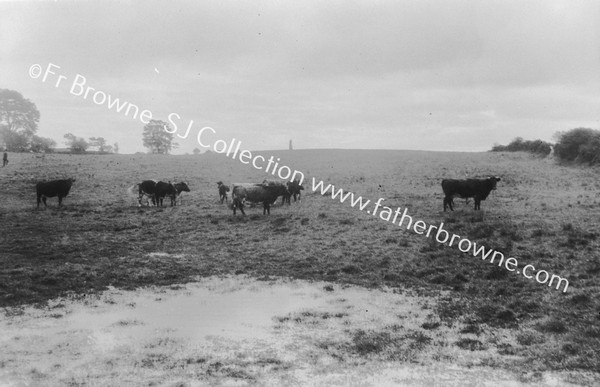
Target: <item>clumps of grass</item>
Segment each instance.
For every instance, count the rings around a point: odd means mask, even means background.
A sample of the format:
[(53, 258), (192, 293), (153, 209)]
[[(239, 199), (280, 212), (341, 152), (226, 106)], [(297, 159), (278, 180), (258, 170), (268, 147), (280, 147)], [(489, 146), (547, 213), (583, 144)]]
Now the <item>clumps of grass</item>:
[(441, 325), (442, 324), (438, 321), (426, 321), (428, 322), (424, 322), (421, 326), (423, 329), (430, 330), (434, 330), (440, 327)]
[(539, 238), (547, 234), (546, 233), (543, 229), (537, 229), (533, 231), (531, 235), (531, 238)]
[(485, 345), (480, 341), (475, 339), (466, 338), (462, 338), (456, 342), (455, 341), (455, 345), (462, 349), (473, 351), (478, 351), (487, 349)]
[(530, 346), (536, 344), (543, 344), (546, 340), (544, 335), (539, 332), (532, 330), (525, 330), (517, 334), (516, 339), (517, 343), (523, 346)]
[(567, 239), (559, 245), (570, 249), (574, 249), (586, 246), (597, 239), (598, 234), (591, 232), (584, 231), (576, 228), (570, 223), (567, 223), (562, 226), (563, 231), (566, 235)]
[(436, 312), (441, 320), (442, 321), (448, 323), (450, 327), (458, 317), (459, 318), (466, 311), (468, 306), (466, 301), (460, 299), (458, 300), (451, 300), (442, 300), (438, 303), (436, 308)]
[(509, 273), (508, 271), (503, 268), (496, 266), (492, 266), (494, 267), (490, 268), (485, 276), (485, 279), (492, 280), (502, 280), (508, 277)]
[(473, 334), (480, 335), (483, 331), (480, 325), (481, 324), (474, 323), (470, 323), (463, 327), (460, 331), (460, 333), (467, 334)]
[(283, 217), (276, 217), (278, 218), (274, 218), (271, 223), (275, 228), (280, 227), (284, 225), (286, 223), (287, 219)]
[(571, 303), (575, 305), (587, 305), (591, 302), (591, 298), (586, 294), (576, 294), (571, 297)]
[(287, 322), (291, 322), (299, 324), (311, 324), (313, 325), (320, 324), (322, 320), (333, 319), (340, 319), (348, 316), (348, 314), (344, 312), (335, 312), (337, 313), (310, 311), (305, 311), (298, 313), (292, 314), (285, 316), (275, 317), (276, 321), (282, 324)]
[(510, 224), (506, 224), (499, 228), (499, 234), (504, 237), (511, 241), (516, 242), (522, 241), (523, 240), (523, 236), (521, 231), (514, 225)]
[(348, 219), (343, 219), (338, 222), (342, 225), (353, 225), (354, 223), (355, 222), (351, 219), (350, 219), (346, 218)]
[(321, 219), (326, 218), (327, 218), (327, 214), (325, 213), (319, 213), (317, 217)]
[(509, 309), (497, 310), (500, 309), (496, 306), (490, 305), (485, 305), (476, 309), (476, 313), (478, 320), (478, 322), (487, 324), (491, 326), (505, 328), (516, 327), (518, 323), (515, 313)]
[(567, 332), (567, 327), (563, 321), (559, 319), (555, 318), (551, 318), (544, 322), (538, 323), (534, 328), (540, 332), (545, 333), (561, 334)]
[(309, 218), (302, 218), (301, 221), (301, 225), (307, 225), (309, 222)]
[(120, 320), (113, 324), (113, 326), (119, 326), (123, 327), (128, 326), (135, 326), (144, 325), (144, 323), (136, 319), (126, 319), (124, 320)]
[(415, 331), (402, 336), (393, 335), (387, 331), (379, 331), (371, 330), (367, 331), (359, 329), (352, 334), (351, 340), (347, 350), (351, 353), (363, 357), (368, 357), (374, 355), (380, 355), (387, 359), (406, 360), (412, 357), (414, 353), (421, 350), (431, 342), (431, 338), (420, 331)]
[(471, 223), (479, 223), (484, 221), (484, 212), (482, 211), (477, 211), (479, 212), (474, 212), (469, 219)]
[(482, 225), (478, 225), (477, 227), (470, 231), (470, 237), (473, 239), (478, 239), (489, 238), (493, 236), (494, 234), (495, 227), (489, 224), (486, 224)]
[(361, 270), (359, 267), (350, 264), (343, 267), (342, 267), (341, 271), (347, 274), (353, 275), (358, 274), (362, 271)]

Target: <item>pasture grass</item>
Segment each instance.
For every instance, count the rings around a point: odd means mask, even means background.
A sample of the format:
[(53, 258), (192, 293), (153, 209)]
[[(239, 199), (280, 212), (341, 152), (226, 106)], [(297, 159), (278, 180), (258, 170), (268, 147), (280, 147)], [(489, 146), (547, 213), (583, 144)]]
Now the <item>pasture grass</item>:
[[(66, 295), (75, 297), (104, 290), (109, 286), (126, 289), (191, 281), (198, 276), (246, 274), (263, 280), (277, 276), (361, 285), (367, 287), (413, 288), (424, 294), (439, 292), (435, 316), (422, 328), (434, 331), (443, 325), (466, 324), (466, 334), (473, 335), (490, 328), (517, 330), (517, 343), (483, 342), (472, 336), (448, 344), (471, 350), (494, 349), (498, 356), (492, 364), (524, 371), (571, 370), (600, 370), (600, 293), (597, 281), (600, 270), (600, 209), (598, 169), (565, 167), (520, 153), (446, 153), (401, 151), (301, 150), (263, 153), (281, 158), (280, 163), (307, 174), (301, 203), (273, 207), (270, 216), (263, 216), (261, 207), (248, 208), (248, 216), (234, 216), (226, 204), (220, 205), (216, 182), (262, 181), (273, 176), (219, 155), (183, 156), (131, 155), (13, 155), (10, 166), (0, 169), (0, 220), (3, 228), (0, 243), (0, 304), (9, 316), (26, 303), (44, 304), (48, 299)], [(374, 201), (383, 196), (386, 207), (407, 207), (412, 218), (436, 225), (443, 221), (447, 230), (519, 259), (519, 270), (528, 264), (569, 279), (568, 293), (552, 289), (387, 222), (317, 193), (311, 193), (311, 176)], [(438, 345), (422, 337), (407, 337), (392, 330), (350, 332), (348, 342), (324, 345), (329, 350), (347, 354), (404, 359), (423, 345)], [(441, 179), (501, 175), (498, 187), (482, 205), (480, 213), (457, 198), (454, 213), (442, 212)], [(125, 192), (128, 187), (145, 179), (187, 181), (192, 192), (183, 194), (181, 207), (138, 208)], [(73, 177), (77, 179), (62, 208), (56, 208), (56, 199), (48, 199), (48, 209), (35, 208), (35, 183), (40, 180)], [(206, 363), (206, 372), (225, 373), (237, 371)], [(160, 359), (141, 360), (140, 367), (154, 367)]]

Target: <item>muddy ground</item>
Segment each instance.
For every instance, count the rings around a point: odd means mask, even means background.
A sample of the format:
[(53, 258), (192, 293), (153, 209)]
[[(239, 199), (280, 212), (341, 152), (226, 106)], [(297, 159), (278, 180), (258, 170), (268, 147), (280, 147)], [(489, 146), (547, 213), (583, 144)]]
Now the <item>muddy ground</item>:
[[(280, 163), (374, 200), (382, 196), (389, 207), (408, 207), (412, 216), (432, 224), (443, 222), (449, 230), (518, 258), (521, 265), (530, 264), (570, 279), (566, 294), (505, 271), (448, 247), (310, 191), (308, 183), (301, 203), (273, 207), (270, 216), (263, 216), (261, 208), (248, 209), (248, 216), (233, 216), (227, 206), (219, 204), (216, 182), (262, 181), (268, 174), (218, 155), (180, 156), (125, 155), (93, 156), (59, 155), (12, 155), (10, 167), (0, 169), (0, 220), (3, 228), (0, 243), (0, 304), (7, 319), (25, 315), (29, 304), (41, 306), (58, 297), (81, 298), (107, 289), (132, 290), (142, 287), (187, 283), (201, 277), (243, 274), (256, 279), (289, 278), (358, 285), (365, 288), (411, 289), (418, 296), (436, 298), (429, 318), (438, 322), (419, 328), (431, 337), (439, 330), (459, 327), (472, 341), (450, 340), (447, 344), (473, 354), (494, 370), (508, 370), (533, 383), (547, 372), (576, 372), (571, 381), (591, 385), (589, 373), (600, 370), (600, 302), (597, 280), (600, 269), (600, 207), (598, 170), (565, 166), (524, 154), (411, 152), (407, 151), (318, 151), (267, 152), (281, 158)], [(503, 178), (477, 214), (462, 201), (456, 200), (457, 212), (443, 213), (440, 180), (445, 177), (484, 176), (492, 174)], [(183, 205), (172, 208), (138, 208), (125, 192), (130, 185), (148, 178), (188, 182), (192, 192), (183, 195)], [(49, 199), (49, 209), (35, 209), (35, 181), (71, 176), (77, 179), (63, 208), (56, 208), (56, 199)], [(390, 352), (402, 339), (388, 328), (358, 338), (375, 345), (375, 353), (357, 354), (367, 359)], [(485, 334), (499, 330), (509, 330), (515, 341), (488, 341)], [(397, 364), (410, 364), (411, 359), (391, 359)]]

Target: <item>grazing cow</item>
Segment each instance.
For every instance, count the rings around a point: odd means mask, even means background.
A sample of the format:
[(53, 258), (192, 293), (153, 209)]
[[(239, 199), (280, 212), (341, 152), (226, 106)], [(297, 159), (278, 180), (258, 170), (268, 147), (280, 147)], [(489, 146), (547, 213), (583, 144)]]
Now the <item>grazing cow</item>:
[(224, 201), (227, 202), (227, 192), (231, 191), (230, 190), (229, 186), (225, 185), (224, 185), (222, 181), (219, 181), (218, 183), (217, 181), (218, 189), (220, 197), (221, 204), (223, 204)]
[(171, 200), (171, 206), (175, 206), (174, 205), (176, 201), (177, 191), (173, 184), (170, 182), (167, 183), (160, 181), (156, 183), (154, 194), (154, 199), (157, 206), (163, 206), (163, 200), (165, 196), (169, 196)]
[(293, 196), (295, 203), (297, 199), (299, 202), (301, 199), (301, 191), (304, 190), (304, 186), (299, 183), (301, 182), (297, 179), (293, 181), (288, 181), (286, 184), (288, 192), (285, 196), (284, 194), (282, 200), (282, 206), (286, 201), (289, 205), (291, 201), (290, 198)]
[[(144, 196), (148, 196), (152, 200), (152, 204), (156, 206), (155, 193), (155, 189), (157, 182), (156, 180), (146, 180), (139, 184), (138, 185), (138, 190), (139, 194), (138, 195), (139, 206), (142, 206), (142, 200)], [(147, 199), (146, 201), (147, 205), (149, 205)]]
[[(177, 197), (183, 192), (190, 192), (188, 185), (184, 182), (174, 184), (161, 182), (154, 180), (146, 180), (138, 185), (139, 196), (138, 197), (139, 205), (142, 206), (142, 199), (146, 196), (151, 199), (153, 205), (158, 205), (157, 193), (161, 200), (160, 203), (162, 206), (162, 200), (167, 194), (171, 199), (171, 206), (177, 205), (176, 204)], [(161, 183), (161, 189), (157, 192), (157, 187), (158, 183)], [(170, 184), (174, 189), (168, 188)], [(148, 198), (145, 203), (148, 205)]]
[(72, 184), (75, 180), (74, 178), (70, 178), (65, 180), (56, 180), (45, 182), (41, 182), (37, 183), (36, 187), (37, 199), (37, 207), (39, 208), (41, 200), (43, 202), (45, 207), (47, 207), (46, 198), (58, 196), (58, 205), (61, 206), (63, 198), (64, 198), (68, 195), (71, 188)]
[(468, 179), (464, 180), (446, 179), (442, 180), (442, 188), (445, 195), (443, 203), (444, 205), (444, 212), (448, 206), (452, 212), (453, 210), (453, 197), (458, 196), (465, 199), (472, 197), (475, 203), (474, 210), (480, 210), (480, 203), (487, 198), (491, 191), (496, 189), (496, 183), (501, 179), (497, 177), (492, 176), (485, 179)]
[(234, 184), (232, 190), (232, 199), (233, 203), (232, 208), (235, 216), (237, 208), (245, 215), (244, 209), (243, 209), (245, 201), (254, 202), (263, 202), (263, 214), (270, 214), (270, 206), (276, 201), (278, 197), (284, 195), (288, 192), (286, 187), (284, 184), (277, 182), (268, 182), (260, 184)]
[(173, 184), (173, 186), (175, 189), (176, 190), (175, 199), (173, 202), (172, 200), (172, 205), (176, 205), (176, 199), (180, 196), (182, 192), (190, 192), (190, 190), (186, 182), (178, 182), (180, 183)]

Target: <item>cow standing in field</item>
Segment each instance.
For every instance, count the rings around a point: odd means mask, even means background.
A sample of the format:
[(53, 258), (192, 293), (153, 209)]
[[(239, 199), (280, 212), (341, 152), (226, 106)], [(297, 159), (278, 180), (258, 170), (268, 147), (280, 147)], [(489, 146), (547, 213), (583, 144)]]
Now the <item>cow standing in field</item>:
[(232, 189), (233, 213), (236, 214), (236, 209), (239, 209), (245, 215), (244, 209), (243, 208), (246, 201), (253, 202), (263, 202), (263, 214), (270, 214), (270, 206), (276, 201), (278, 197), (288, 193), (287, 188), (284, 184), (276, 182), (268, 182), (261, 184), (234, 184)]
[(299, 202), (301, 199), (301, 191), (305, 189), (304, 188), (300, 183), (300, 181), (296, 179), (296, 180), (292, 181), (288, 181), (286, 184), (288, 193), (285, 195), (283, 195), (282, 201), (282, 205), (286, 202), (291, 205), (291, 200), (292, 195), (295, 203), (297, 199)]
[(172, 201), (172, 205), (176, 205), (176, 199), (180, 196), (182, 192), (190, 192), (190, 191), (189, 187), (186, 182), (180, 182), (172, 185), (174, 187), (176, 192), (174, 201)]
[(475, 203), (474, 210), (480, 210), (480, 203), (487, 198), (491, 191), (496, 189), (496, 183), (501, 179), (497, 177), (492, 176), (485, 179), (468, 179), (464, 180), (446, 179), (442, 180), (442, 188), (445, 195), (443, 203), (444, 205), (444, 212), (448, 206), (452, 212), (453, 210), (453, 197), (456, 196), (466, 199), (472, 197)]
[(156, 183), (155, 190), (155, 195), (154, 199), (156, 203), (156, 205), (162, 207), (163, 205), (163, 199), (167, 196), (169, 196), (171, 200), (171, 206), (174, 206), (176, 201), (177, 191), (171, 182), (166, 183), (161, 181)]
[(225, 185), (224, 185), (222, 181), (218, 181), (220, 182), (217, 182), (218, 188), (221, 204), (223, 204), (224, 201), (227, 202), (227, 192), (231, 191), (230, 190), (229, 186)]
[[(139, 206), (142, 206), (142, 199), (146, 196), (152, 200), (152, 204), (162, 206), (163, 200), (167, 195), (171, 200), (171, 206), (175, 206), (177, 198), (182, 192), (190, 192), (188, 185), (184, 182), (174, 184), (153, 180), (146, 180), (139, 184), (138, 185), (138, 196)], [(145, 203), (148, 205), (148, 198)]]
[[(142, 206), (142, 200), (144, 196), (148, 196), (152, 200), (152, 204), (156, 206), (155, 193), (155, 188), (158, 181), (152, 180), (146, 180), (139, 184), (138, 185), (138, 196), (139, 206)], [(147, 199), (145, 204), (149, 205)]]
[(39, 208), (41, 202), (43, 201), (45, 207), (47, 207), (46, 201), (47, 197), (53, 197), (58, 196), (58, 206), (62, 206), (62, 200), (68, 195), (71, 188), (72, 184), (75, 180), (74, 178), (70, 178), (65, 180), (57, 180), (45, 182), (41, 182), (37, 183), (36, 187), (37, 199), (37, 207)]

